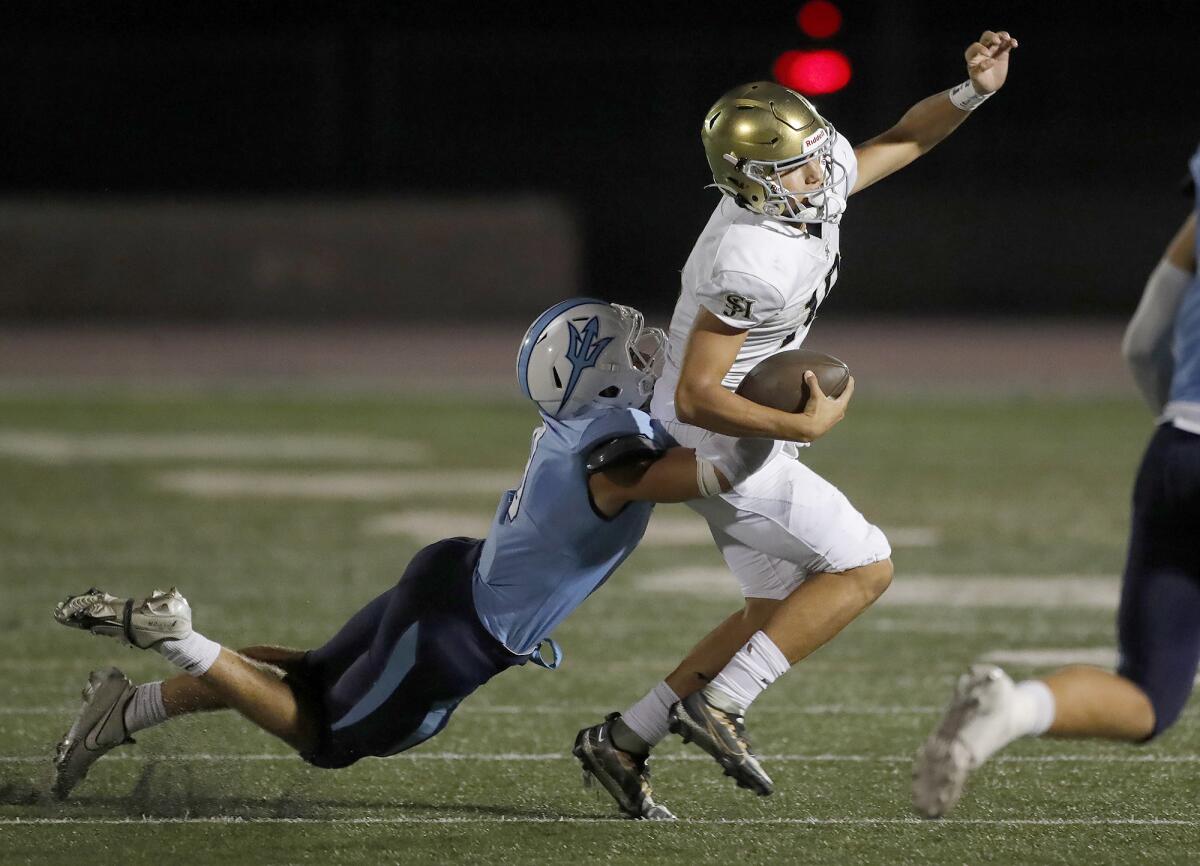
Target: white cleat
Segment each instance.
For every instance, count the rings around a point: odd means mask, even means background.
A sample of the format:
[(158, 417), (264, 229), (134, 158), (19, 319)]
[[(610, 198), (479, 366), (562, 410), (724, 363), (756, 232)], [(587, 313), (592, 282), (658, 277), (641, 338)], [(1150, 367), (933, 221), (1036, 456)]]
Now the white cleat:
[(165, 641), (182, 639), (191, 634), (191, 609), (186, 599), (174, 588), (167, 592), (156, 590), (147, 598), (140, 600), (118, 598), (94, 587), (83, 594), (70, 597), (56, 606), (53, 616), (60, 624), (88, 631), (93, 634), (114, 637), (135, 647), (146, 649)]
[(92, 764), (113, 748), (134, 741), (128, 734), (124, 717), (125, 710), (135, 691), (133, 683), (117, 668), (92, 672), (82, 694), (83, 704), (73, 725), (57, 746), (53, 764), (54, 776), (51, 792), (54, 799), (63, 800), (85, 778)]
[(918, 751), (913, 769), (912, 797), (914, 809), (925, 818), (940, 818), (949, 812), (960, 799), (969, 773), (1014, 739), (1010, 719), (1015, 687), (1010, 677), (998, 666), (981, 664), (973, 666), (959, 678), (953, 698), (938, 726)]

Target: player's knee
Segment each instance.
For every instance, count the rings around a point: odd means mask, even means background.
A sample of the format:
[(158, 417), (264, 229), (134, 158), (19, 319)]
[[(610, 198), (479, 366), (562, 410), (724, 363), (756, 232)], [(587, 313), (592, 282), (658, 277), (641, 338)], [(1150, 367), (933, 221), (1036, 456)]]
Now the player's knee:
[(1184, 665), (1179, 665), (1180, 671), (1179, 675), (1163, 676), (1161, 671), (1156, 675), (1145, 669), (1137, 670), (1127, 664), (1117, 671), (1141, 690), (1147, 699), (1153, 718), (1149, 733), (1144, 742), (1149, 742), (1168, 730), (1178, 719), (1190, 696), (1193, 687), (1194, 673), (1190, 670), (1183, 670)]
[(749, 627), (753, 627), (756, 630), (762, 628), (782, 602), (778, 599), (751, 597), (745, 599), (745, 604), (741, 614), (743, 623)]
[(1153, 713), (1153, 722), (1150, 733), (1144, 742), (1148, 742), (1156, 738), (1170, 728), (1177, 720), (1186, 704), (1191, 691), (1190, 684), (1184, 687), (1179, 686), (1151, 689), (1139, 683), (1148, 698)]
[(894, 572), (892, 561), (888, 558), (854, 570), (856, 579), (871, 602), (879, 598), (888, 588), (891, 584)]
[(286, 675), (297, 673), (303, 666), (305, 655), (304, 651), (290, 649), (269, 645), (254, 645), (236, 649), (236, 653), (260, 669)]

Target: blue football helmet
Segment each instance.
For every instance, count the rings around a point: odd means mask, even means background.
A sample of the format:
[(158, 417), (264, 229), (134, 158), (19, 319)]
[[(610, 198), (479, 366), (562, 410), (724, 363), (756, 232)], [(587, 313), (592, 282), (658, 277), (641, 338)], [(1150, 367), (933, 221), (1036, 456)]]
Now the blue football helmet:
[(635, 408), (643, 406), (649, 398), (661, 368), (661, 356), (667, 340), (662, 329), (645, 327), (643, 315), (633, 308), (589, 298), (576, 298), (561, 302), (541, 313), (523, 337), (517, 361), (517, 377), (523, 392), (547, 415), (564, 420), (578, 417), (598, 408)]

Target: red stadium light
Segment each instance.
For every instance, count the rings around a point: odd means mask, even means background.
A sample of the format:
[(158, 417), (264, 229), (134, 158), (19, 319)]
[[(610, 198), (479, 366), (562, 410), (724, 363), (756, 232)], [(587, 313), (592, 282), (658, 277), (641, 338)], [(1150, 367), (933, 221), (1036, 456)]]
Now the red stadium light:
[(851, 65), (847, 57), (839, 51), (823, 49), (815, 51), (790, 50), (780, 55), (773, 65), (774, 78), (780, 83), (806, 95), (819, 95), (832, 93), (842, 89), (849, 83), (852, 74)]
[(842, 22), (842, 14), (836, 5), (828, 0), (810, 0), (802, 5), (797, 15), (797, 23), (803, 33), (812, 38), (825, 39), (834, 35), (840, 30)]

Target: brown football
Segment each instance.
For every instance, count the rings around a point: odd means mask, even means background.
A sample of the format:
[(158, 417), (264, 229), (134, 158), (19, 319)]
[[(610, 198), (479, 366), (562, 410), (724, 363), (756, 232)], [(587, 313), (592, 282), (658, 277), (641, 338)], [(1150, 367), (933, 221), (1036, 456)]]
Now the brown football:
[(836, 397), (842, 394), (850, 378), (850, 372), (846, 364), (838, 359), (820, 352), (803, 349), (781, 351), (761, 361), (744, 377), (736, 390), (737, 394), (756, 403), (792, 413), (802, 412), (811, 393), (804, 379), (804, 372), (811, 369), (816, 375), (821, 389), (827, 396)]

